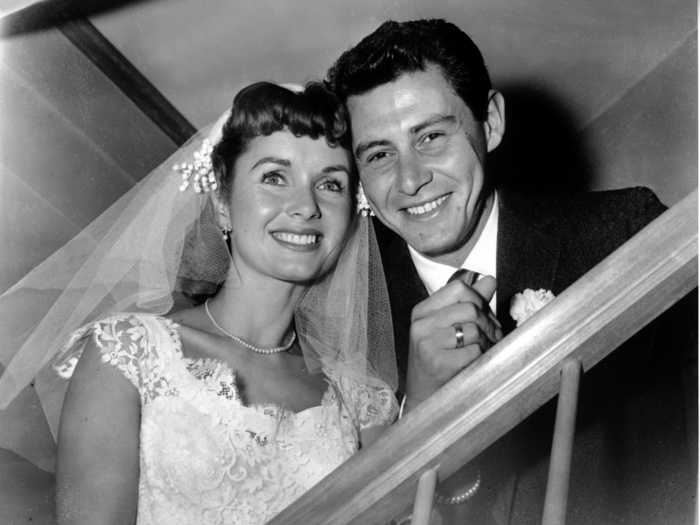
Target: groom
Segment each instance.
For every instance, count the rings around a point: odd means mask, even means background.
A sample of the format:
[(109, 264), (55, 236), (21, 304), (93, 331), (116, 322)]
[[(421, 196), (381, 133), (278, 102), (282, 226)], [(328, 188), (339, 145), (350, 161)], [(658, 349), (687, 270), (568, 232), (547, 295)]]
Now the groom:
[[(340, 57), (328, 74), (328, 82), (350, 111), (354, 153), (365, 194), (376, 217), (389, 229), (379, 239), (390, 294), (402, 391), (407, 375), (425, 388), (406, 392), (405, 410), (410, 410), (516, 327), (508, 312), (511, 297), (527, 288), (561, 292), (665, 210), (653, 193), (645, 188), (564, 196), (524, 196), (496, 186), (487, 164), (488, 153), (497, 148), (505, 132), (505, 100), (493, 89), (479, 49), (462, 30), (444, 20), (422, 20), (402, 23), (387, 22)], [(569, 511), (570, 522), (607, 523), (616, 520), (662, 520), (674, 495), (668, 486), (678, 486), (693, 475), (683, 424), (683, 394), (668, 363), (676, 363), (668, 347), (659, 356), (650, 346), (652, 326), (584, 375), (572, 471)], [(480, 466), (482, 485), (467, 512), (475, 523), (540, 523), (553, 425), (554, 404), (550, 402), (474, 461)], [(457, 269), (467, 270), (451, 281)]]

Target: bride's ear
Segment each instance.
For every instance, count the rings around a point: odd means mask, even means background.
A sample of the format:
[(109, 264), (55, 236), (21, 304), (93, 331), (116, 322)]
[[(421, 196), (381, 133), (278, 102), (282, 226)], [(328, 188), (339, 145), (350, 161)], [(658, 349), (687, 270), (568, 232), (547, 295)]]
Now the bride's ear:
[(217, 191), (209, 191), (210, 196), (214, 210), (215, 219), (218, 225), (221, 230), (231, 230), (231, 222), (229, 206), (227, 206)]

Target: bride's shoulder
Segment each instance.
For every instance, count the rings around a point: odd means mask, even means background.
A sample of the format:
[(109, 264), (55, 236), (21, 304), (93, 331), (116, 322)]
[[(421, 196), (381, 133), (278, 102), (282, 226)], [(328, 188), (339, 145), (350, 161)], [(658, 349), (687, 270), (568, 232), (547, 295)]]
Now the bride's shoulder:
[(54, 368), (59, 375), (67, 378), (71, 376), (77, 362), (88, 344), (94, 346), (103, 356), (103, 360), (111, 362), (120, 362), (125, 359), (132, 360), (138, 360), (143, 354), (152, 352), (152, 348), (154, 344), (161, 348), (164, 340), (177, 341), (177, 324), (168, 318), (148, 314), (120, 313), (108, 316), (92, 322), (76, 330), (64, 345), (54, 361)]
[(91, 334), (96, 338), (101, 339), (113, 340), (122, 339), (126, 336), (133, 342), (150, 336), (159, 335), (164, 332), (172, 333), (178, 324), (171, 319), (160, 315), (138, 313), (120, 313), (105, 317), (84, 326), (76, 331), (70, 339), (75, 340)]

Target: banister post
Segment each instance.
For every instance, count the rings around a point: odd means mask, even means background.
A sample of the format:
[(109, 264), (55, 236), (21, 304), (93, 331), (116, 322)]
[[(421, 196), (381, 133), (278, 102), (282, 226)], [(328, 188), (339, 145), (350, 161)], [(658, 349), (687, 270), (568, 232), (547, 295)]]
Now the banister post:
[(574, 436), (580, 378), (582, 366), (579, 359), (567, 360), (563, 367), (557, 410), (550, 463), (542, 525), (564, 525), (566, 520), (566, 513)]

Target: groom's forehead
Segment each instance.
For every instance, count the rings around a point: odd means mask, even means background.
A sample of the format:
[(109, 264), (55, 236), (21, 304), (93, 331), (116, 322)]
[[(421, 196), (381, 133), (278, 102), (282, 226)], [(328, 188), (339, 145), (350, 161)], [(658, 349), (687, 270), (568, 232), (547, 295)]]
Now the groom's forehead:
[[(453, 106), (453, 110), (465, 109), (471, 113), (470, 109), (456, 92), (440, 68), (436, 66), (430, 66), (424, 71), (407, 72), (388, 82), (378, 85), (367, 91), (348, 97), (346, 105), (352, 124), (359, 119), (365, 121), (377, 116), (377, 112), (419, 112), (423, 110), (430, 112), (436, 110), (440, 100)], [(436, 106), (430, 110), (428, 106)]]

